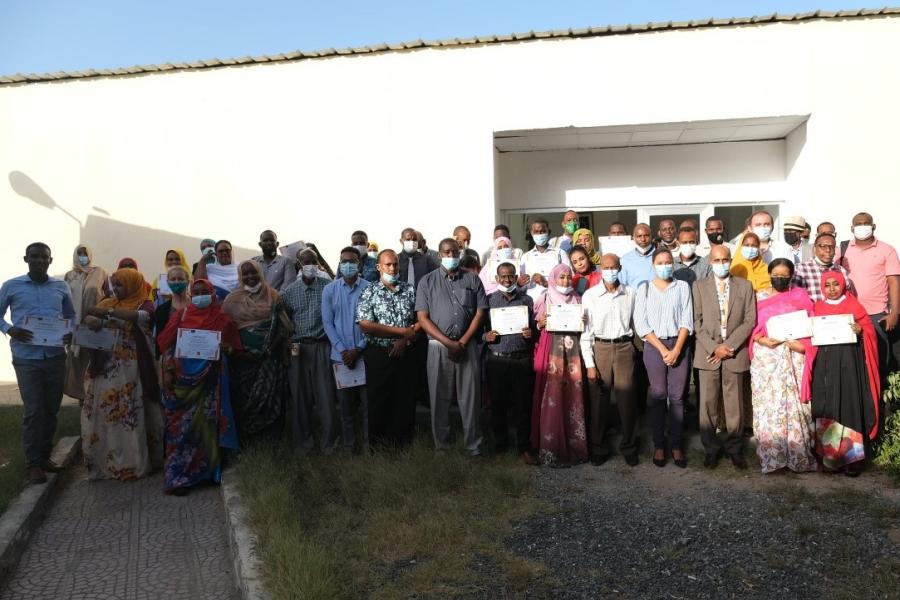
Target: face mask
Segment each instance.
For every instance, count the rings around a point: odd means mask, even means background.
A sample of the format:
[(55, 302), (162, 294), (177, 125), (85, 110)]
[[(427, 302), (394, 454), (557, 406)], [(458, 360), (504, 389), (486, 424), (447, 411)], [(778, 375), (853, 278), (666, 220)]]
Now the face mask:
[(81, 266), (86, 267), (90, 262), (90, 258), (86, 256), (78, 256), (78, 261)]
[(513, 252), (511, 248), (502, 248), (497, 251), (498, 258), (505, 260), (512, 259)]
[(651, 252), (653, 247), (652, 244), (649, 245), (645, 248), (641, 248), (636, 242), (635, 245), (635, 249), (638, 253), (642, 255), (646, 255), (650, 253)]
[(755, 247), (741, 246), (741, 252), (742, 256), (747, 260), (752, 260), (756, 259), (759, 255), (759, 249)]
[(442, 267), (449, 271), (455, 271), (458, 267), (460, 258), (454, 257), (441, 257), (441, 263)]
[(205, 295), (198, 295), (192, 296), (191, 301), (194, 306), (198, 308), (206, 308), (210, 306), (212, 301), (212, 296), (207, 294)]
[(373, 259), (377, 259), (377, 254), (379, 254), (375, 251), (370, 251), (369, 253), (368, 251), (368, 256)]
[(568, 295), (572, 293), (573, 289), (571, 286), (562, 286), (556, 285), (555, 288), (557, 292), (564, 295)]
[(834, 262), (830, 262), (826, 263), (822, 261), (816, 256), (814, 256), (814, 259), (815, 263), (821, 266), (826, 267), (830, 267), (833, 263)]
[(301, 268), (302, 276), (308, 279), (315, 278), (318, 274), (318, 269), (317, 265), (303, 265)]
[(498, 289), (503, 292), (506, 293), (513, 293), (516, 289), (516, 285), (515, 283), (509, 286), (498, 285)]
[(403, 251), (410, 254), (416, 252), (418, 248), (418, 243), (414, 240), (403, 240)]
[(384, 283), (392, 285), (397, 283), (399, 279), (399, 276), (385, 273), (383, 273), (381, 277)]
[(709, 239), (710, 244), (714, 245), (718, 245), (724, 243), (724, 234), (720, 232), (715, 232), (711, 233), (707, 233), (708, 241)]
[(572, 221), (565, 223), (565, 228), (566, 232), (570, 235), (574, 234), (575, 232), (578, 228), (578, 223), (573, 221)]
[(178, 294), (182, 294), (186, 290), (187, 286), (187, 282), (168, 282), (169, 287), (173, 293)]
[(602, 272), (602, 277), (603, 281), (609, 284), (613, 284), (618, 281), (619, 273), (619, 269), (603, 269)]
[(752, 231), (759, 237), (761, 241), (766, 241), (770, 238), (771, 232), (771, 228), (767, 226), (761, 226), (757, 227), (753, 227)]
[(202, 250), (202, 255), (209, 257), (209, 256), (214, 255), (215, 252), (214, 247), (208, 247)]
[(715, 263), (711, 265), (714, 274), (721, 279), (725, 278), (729, 275), (731, 263), (727, 262), (728, 263)]
[(790, 285), (791, 279), (790, 277), (782, 277), (773, 276), (771, 279), (772, 286), (775, 290), (779, 292), (783, 292), (789, 289)]
[(351, 278), (357, 275), (358, 271), (358, 265), (354, 262), (347, 262), (343, 263), (340, 263), (339, 268), (340, 274), (344, 277)]
[(543, 247), (546, 246), (549, 240), (549, 234), (542, 233), (540, 234), (534, 234), (532, 235), (535, 245), (539, 247)]
[(671, 278), (674, 271), (674, 265), (668, 265), (665, 264), (661, 265), (655, 265), (654, 268), (656, 274), (660, 279), (667, 280)]
[(359, 252), (360, 256), (365, 256), (367, 253), (367, 246), (363, 245), (352, 246)]
[(872, 236), (873, 232), (873, 226), (869, 225), (859, 225), (852, 228), (854, 236), (857, 240), (864, 240), (868, 239)]
[(784, 232), (784, 239), (786, 243), (792, 246), (796, 245), (800, 241), (800, 237), (797, 232), (789, 231)]
[(696, 249), (696, 244), (690, 243), (680, 244), (680, 255), (688, 257), (694, 257)]
[(253, 286), (249, 286), (245, 285), (243, 286), (244, 290), (252, 294), (254, 294), (258, 292), (261, 288), (262, 287), (262, 283), (261, 282)]

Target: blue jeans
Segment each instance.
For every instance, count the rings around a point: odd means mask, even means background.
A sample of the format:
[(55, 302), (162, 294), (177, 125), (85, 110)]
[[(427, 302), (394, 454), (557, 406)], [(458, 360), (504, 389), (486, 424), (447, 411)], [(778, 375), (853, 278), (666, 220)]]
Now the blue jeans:
[(64, 354), (59, 356), (41, 359), (28, 359), (14, 358), (13, 363), (24, 408), (22, 441), (26, 461), (29, 466), (38, 465), (50, 458), (65, 381), (65, 370), (66, 358)]

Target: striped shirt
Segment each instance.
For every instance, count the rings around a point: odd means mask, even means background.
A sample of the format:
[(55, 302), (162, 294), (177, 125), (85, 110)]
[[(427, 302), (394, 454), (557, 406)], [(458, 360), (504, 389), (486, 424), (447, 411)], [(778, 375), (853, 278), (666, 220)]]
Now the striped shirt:
[(631, 288), (620, 284), (614, 292), (607, 291), (605, 284), (601, 283), (588, 289), (582, 297), (582, 303), (585, 311), (588, 316), (588, 322), (580, 339), (581, 351), (586, 369), (595, 367), (593, 352), (593, 342), (595, 338), (610, 340), (632, 335), (632, 322), (635, 299), (635, 291)]
[(678, 336), (680, 329), (686, 329), (689, 334), (693, 333), (693, 310), (690, 286), (685, 281), (673, 280), (664, 291), (660, 291), (652, 281), (642, 285), (637, 289), (636, 294), (634, 314), (634, 323), (637, 334), (643, 339), (652, 331), (658, 338), (674, 338)]
[(325, 332), (322, 313), (322, 297), (324, 289), (330, 282), (323, 278), (317, 277), (308, 285), (302, 276), (299, 277), (282, 292), (282, 297), (292, 316), (295, 328), (293, 339), (298, 340), (302, 338), (313, 338), (320, 339), (325, 337)]

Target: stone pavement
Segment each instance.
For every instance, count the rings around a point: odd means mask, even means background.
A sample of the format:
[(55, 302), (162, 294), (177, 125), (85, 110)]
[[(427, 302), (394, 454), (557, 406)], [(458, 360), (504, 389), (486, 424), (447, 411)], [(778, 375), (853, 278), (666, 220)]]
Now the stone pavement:
[(61, 492), (29, 543), (15, 572), (0, 591), (0, 600), (57, 600), (129, 600), (238, 599), (226, 535), (221, 495), (216, 487), (202, 487), (181, 498), (163, 495), (161, 473), (135, 482), (88, 481), (83, 466), (69, 469)]

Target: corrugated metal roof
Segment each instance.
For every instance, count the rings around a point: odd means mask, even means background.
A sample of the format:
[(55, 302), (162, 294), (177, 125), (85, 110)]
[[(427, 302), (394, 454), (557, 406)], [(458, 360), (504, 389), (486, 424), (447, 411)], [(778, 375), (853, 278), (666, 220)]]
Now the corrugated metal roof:
[(0, 76), (0, 86), (43, 82), (115, 77), (172, 71), (213, 69), (240, 65), (295, 61), (342, 56), (397, 52), (426, 48), (448, 48), (520, 42), (533, 40), (594, 37), (664, 31), (766, 24), (781, 22), (796, 22), (827, 19), (849, 19), (900, 15), (900, 7), (886, 7), (875, 9), (860, 9), (833, 11), (818, 11), (783, 15), (776, 14), (748, 17), (714, 18), (677, 22), (670, 21), (641, 24), (612, 25), (538, 32), (533, 31), (503, 35), (492, 35), (429, 41), (419, 39), (408, 42), (339, 49), (332, 48), (315, 51), (297, 51), (274, 55), (246, 56), (239, 58), (201, 60), (190, 62), (170, 63), (119, 68), (36, 74), (20, 74)]

